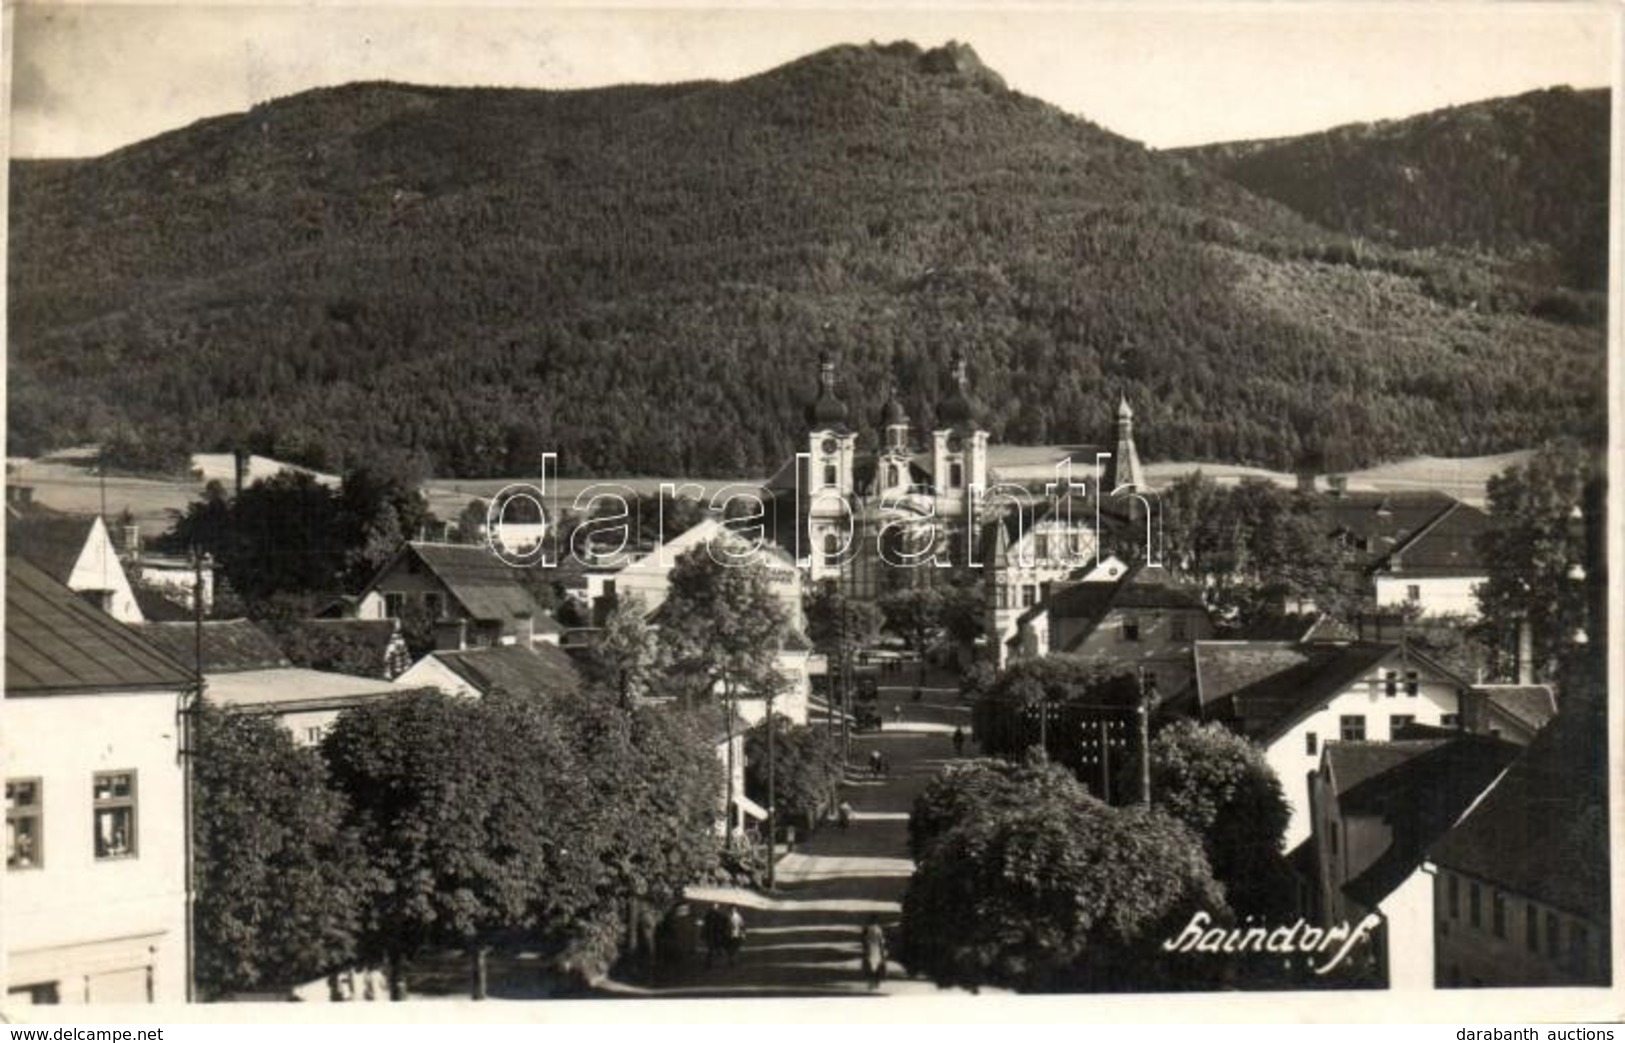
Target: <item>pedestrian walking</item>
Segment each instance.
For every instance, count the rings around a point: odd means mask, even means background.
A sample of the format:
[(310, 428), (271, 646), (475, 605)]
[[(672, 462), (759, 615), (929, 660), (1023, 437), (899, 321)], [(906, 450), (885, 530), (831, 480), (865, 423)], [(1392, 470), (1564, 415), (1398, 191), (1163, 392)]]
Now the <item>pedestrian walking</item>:
[(952, 735), (952, 742), (956, 756), (962, 755), (966, 737), (962, 726), (956, 726)]
[(876, 916), (871, 915), (862, 930), (862, 958), (863, 972), (869, 980), (871, 990), (878, 990), (886, 974), (887, 953), (884, 933)]
[(742, 914), (738, 907), (734, 905), (726, 918), (725, 933), (725, 949), (729, 965), (734, 965), (746, 936), (746, 925)]
[(848, 802), (843, 800), (839, 805), (837, 811), (837, 821), (839, 828), (844, 830), (848, 828), (853, 812), (852, 806)]
[(878, 757), (877, 769), (880, 778), (889, 778), (889, 759), (884, 752), (877, 751)]
[(894, 723), (902, 723), (904, 711), (901, 702), (893, 705), (893, 719)]
[(880, 777), (883, 772), (883, 754), (878, 749), (870, 751), (869, 760), (869, 765), (872, 777)]

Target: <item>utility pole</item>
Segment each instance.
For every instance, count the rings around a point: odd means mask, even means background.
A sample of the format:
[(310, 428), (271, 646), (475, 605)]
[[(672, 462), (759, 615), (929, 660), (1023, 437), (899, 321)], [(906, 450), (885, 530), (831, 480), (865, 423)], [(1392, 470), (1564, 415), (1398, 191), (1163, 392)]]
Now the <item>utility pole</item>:
[(725, 790), (726, 798), (725, 848), (731, 851), (734, 846), (734, 823), (736, 812), (735, 790), (734, 721), (731, 681), (725, 680), (722, 707), (725, 729), (727, 754), (726, 763), (727, 777)]
[(196, 976), (195, 871), (196, 856), (195, 849), (196, 810), (195, 787), (195, 716), (202, 704), (205, 688), (203, 645), (204, 623), (203, 568), (207, 558), (194, 548), (191, 555), (194, 572), (193, 605), (195, 686), (181, 712), (181, 760), (183, 792), (185, 907), (185, 996), (188, 1003), (197, 1002)]
[(1139, 745), (1140, 763), (1140, 803), (1150, 806), (1151, 801), (1151, 789), (1149, 755), (1149, 726), (1150, 698), (1156, 687), (1154, 679), (1148, 680), (1145, 670), (1141, 668), (1139, 672), (1140, 684), (1140, 698), (1138, 706)]
[(771, 891), (776, 887), (776, 791), (774, 700), (775, 692), (770, 686), (766, 695), (767, 727), (767, 827), (768, 853), (766, 875), (766, 888)]

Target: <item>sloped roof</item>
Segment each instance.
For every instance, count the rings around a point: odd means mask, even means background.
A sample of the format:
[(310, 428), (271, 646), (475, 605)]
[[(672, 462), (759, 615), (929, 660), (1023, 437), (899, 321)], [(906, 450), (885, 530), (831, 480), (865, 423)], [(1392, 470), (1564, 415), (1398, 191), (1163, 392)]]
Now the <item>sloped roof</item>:
[(1421, 527), (1379, 560), (1374, 567), (1391, 573), (1420, 576), (1471, 576), (1484, 574), (1488, 568), (1477, 545), (1478, 537), (1493, 527), (1494, 521), (1486, 512), (1459, 502), (1452, 502), (1441, 513)]
[(1226, 638), (1241, 641), (1300, 642), (1328, 640), (1347, 641), (1356, 639), (1359, 635), (1346, 624), (1323, 614), (1309, 613), (1294, 613), (1256, 619), (1244, 626), (1226, 633)]
[(132, 586), (132, 592), (143, 619), (148, 622), (183, 622), (193, 619), (193, 614), (185, 605), (165, 595), (162, 591), (146, 585), (138, 585)]
[[(253, 623), (245, 619), (233, 620), (207, 620), (203, 622), (203, 665), (205, 675), (291, 666), (274, 640)], [(134, 625), (140, 633), (180, 662), (192, 663), (196, 655), (197, 626), (195, 622), (150, 622)]]
[(329, 663), (336, 661), (342, 653), (351, 649), (358, 649), (367, 656), (379, 676), (393, 679), (411, 666), (411, 658), (395, 620), (351, 619), (306, 619), (284, 624), (281, 631), (286, 639), (299, 642), (307, 651), (305, 655), (310, 661), (299, 664), (316, 669), (330, 669)]
[[(1345, 892), (1370, 909), (1414, 872), (1426, 857), (1427, 851), (1495, 781), (1519, 752), (1519, 747), (1490, 737), (1461, 734), (1451, 738), (1390, 743), (1334, 743), (1328, 745), (1328, 755), (1334, 755), (1339, 746), (1373, 747), (1385, 745), (1406, 747), (1413, 755), (1399, 758), (1382, 770), (1346, 783), (1335, 767), (1333, 776), (1344, 813), (1379, 815), (1390, 827), (1391, 843), (1385, 852), (1344, 886)], [(1344, 763), (1351, 775), (1359, 774), (1355, 763)], [(1368, 766), (1377, 759), (1366, 753)]]
[(82, 601), (76, 594), (25, 559), (14, 557), (7, 559), (5, 634), (5, 688), (8, 696), (97, 691), (175, 690), (194, 683), (196, 677), (182, 664), (136, 632)]
[[(485, 546), (420, 542), (407, 543), (401, 554), (414, 557), (435, 576), (473, 619), (511, 623), (519, 614), (530, 614), (536, 632), (548, 632), (550, 627), (557, 627), (518, 579), (515, 569), (503, 562)], [(393, 561), (367, 589), (372, 590), (397, 565)]]
[(30, 513), (8, 523), (6, 531), (7, 555), (23, 557), (59, 583), (67, 583), (93, 532), (97, 519), (94, 515), (75, 515), (48, 513)]
[(1577, 714), (1561, 714), (1536, 737), (1480, 802), (1431, 849), (1430, 856), (1438, 864), (1498, 885), (1514, 893), (1570, 911), (1601, 924), (1609, 921), (1607, 812), (1604, 781), (1607, 777), (1605, 738), (1597, 733), (1597, 723)]
[(515, 694), (531, 694), (542, 695), (575, 690), (580, 686), (581, 678), (574, 661), (563, 649), (544, 644), (530, 648), (512, 645), (454, 651), (437, 651), (430, 654), (480, 692), (487, 693), (499, 689)]
[(1524, 685), (1507, 684), (1503, 685), (1475, 685), (1472, 691), (1484, 695), (1493, 706), (1533, 731), (1539, 731), (1557, 715), (1557, 705), (1552, 687), (1545, 685)]
[(1319, 521), (1326, 535), (1347, 534), (1366, 543), (1366, 561), (1371, 562), (1382, 559), (1458, 502), (1443, 492), (1427, 491), (1374, 492), (1356, 491), (1340, 495), (1318, 494), (1308, 500)]
[(1400, 645), (1382, 642), (1362, 642), (1289, 645), (1257, 642), (1197, 642), (1196, 663), (1199, 698), (1204, 711), (1236, 721), (1247, 736), (1267, 744), (1399, 650)]

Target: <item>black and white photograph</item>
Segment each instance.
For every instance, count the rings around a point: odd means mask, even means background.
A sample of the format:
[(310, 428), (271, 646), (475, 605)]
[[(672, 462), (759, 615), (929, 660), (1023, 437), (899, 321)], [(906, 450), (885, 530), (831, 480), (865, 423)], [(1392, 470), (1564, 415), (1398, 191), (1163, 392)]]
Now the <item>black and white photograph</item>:
[(1621, 540), (1615, 111), (1623, 17), (1616, 3), (799, 4), (21, 3), (6, 3), (4, 693), (0, 714), (7, 862), (0, 884), (0, 1021), (31, 1023), (326, 1020), (355, 1026), (580, 1019), (930, 1021), (951, 1010), (1012, 1020), (1603, 1021), (1620, 1017), (1615, 909)]

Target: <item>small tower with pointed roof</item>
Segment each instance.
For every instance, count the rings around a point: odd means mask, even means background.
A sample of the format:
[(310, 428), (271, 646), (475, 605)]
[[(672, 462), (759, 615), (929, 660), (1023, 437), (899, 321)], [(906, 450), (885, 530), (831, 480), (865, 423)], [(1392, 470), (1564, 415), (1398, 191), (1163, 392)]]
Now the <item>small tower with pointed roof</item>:
[(878, 424), (881, 433), (874, 488), (882, 497), (905, 495), (912, 486), (911, 466), (910, 421), (900, 399), (897, 387), (894, 383), (879, 415)]
[(1147, 487), (1133, 437), (1133, 411), (1124, 395), (1120, 395), (1115, 426), (1115, 446), (1108, 486), (1103, 492), (1107, 495), (1119, 490), (1139, 491)]

